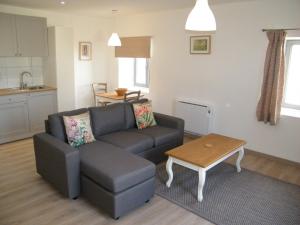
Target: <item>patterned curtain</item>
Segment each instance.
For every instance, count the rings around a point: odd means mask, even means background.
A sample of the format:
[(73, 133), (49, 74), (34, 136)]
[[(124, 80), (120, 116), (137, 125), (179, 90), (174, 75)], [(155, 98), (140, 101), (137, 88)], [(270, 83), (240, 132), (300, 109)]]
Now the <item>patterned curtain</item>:
[(285, 64), (284, 55), (284, 45), (286, 34), (286, 32), (282, 30), (277, 30), (275, 31), (268, 31), (267, 36), (269, 40), (269, 43), (266, 55), (264, 69), (264, 75), (260, 99), (258, 103), (256, 113), (258, 121), (262, 121), (265, 123), (270, 123), (270, 125), (276, 125), (279, 119), (283, 94), (284, 82), (284, 68)]

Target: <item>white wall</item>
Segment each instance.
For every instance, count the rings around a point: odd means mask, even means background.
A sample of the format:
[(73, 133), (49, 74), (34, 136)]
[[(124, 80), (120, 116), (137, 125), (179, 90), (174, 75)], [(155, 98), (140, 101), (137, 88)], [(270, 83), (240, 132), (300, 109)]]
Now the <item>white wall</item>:
[[(184, 30), (185, 21), (190, 9), (152, 13), (123, 17), (118, 17), (117, 30), (121, 36), (134, 36), (149, 35), (153, 36), (153, 56), (150, 63), (150, 97), (153, 101), (154, 109), (163, 113), (172, 114), (174, 101), (178, 97), (189, 97), (212, 103), (216, 108), (215, 132), (245, 139), (248, 143), (246, 147), (258, 151), (294, 161), (300, 162), (300, 119), (287, 117), (282, 118), (278, 126), (270, 126), (256, 121), (255, 112), (263, 76), (263, 67), (267, 44), (267, 37), (260, 29), (268, 28), (300, 27), (300, 1), (296, 0), (281, 1), (277, 0), (254, 1), (213, 5), (212, 8), (215, 14), (217, 23), (217, 32), (212, 35), (212, 53), (208, 55), (189, 55), (189, 41), (190, 35), (201, 35), (201, 33), (192, 33)], [(117, 87), (116, 59), (112, 58), (109, 82), (112, 87)]]
[(57, 87), (57, 91), (58, 111), (60, 112), (74, 109), (75, 105), (75, 87), (74, 64), (73, 37), (74, 37), (73, 30), (74, 29), (58, 26), (54, 27), (48, 27), (48, 34), (49, 56), (47, 57), (48, 61), (46, 59), (47, 65), (47, 71), (45, 83), (49, 86), (53, 86)]
[[(92, 82), (105, 82), (109, 71), (108, 55), (110, 50), (107, 46), (106, 42), (111, 32), (111, 19), (109, 19), (98, 17), (90, 17), (69, 15), (39, 10), (34, 10), (26, 8), (8, 6), (6, 5), (0, 5), (0, 12), (34, 16), (46, 17), (48, 26), (58, 26), (70, 28), (73, 30), (74, 38), (73, 36), (74, 59), (74, 65), (75, 71), (74, 75), (75, 83), (75, 108), (86, 107), (94, 104), (91, 86), (90, 86)], [(93, 57), (92, 61), (79, 61), (78, 54), (79, 41), (87, 41), (92, 42)], [(68, 85), (68, 81), (65, 79), (65, 85)]]
[[(85, 107), (90, 106), (94, 104), (94, 99), (92, 92), (91, 83), (96, 82), (106, 82), (109, 71), (109, 58), (108, 56), (110, 49), (107, 45), (107, 41), (111, 33), (111, 20), (107, 19), (97, 18), (85, 18), (85, 20), (76, 17), (73, 22), (79, 29), (74, 29), (75, 49), (75, 77), (76, 93), (77, 107)], [(79, 56), (78, 46), (80, 41), (88, 41), (92, 42), (92, 61), (82, 61), (78, 60)]]

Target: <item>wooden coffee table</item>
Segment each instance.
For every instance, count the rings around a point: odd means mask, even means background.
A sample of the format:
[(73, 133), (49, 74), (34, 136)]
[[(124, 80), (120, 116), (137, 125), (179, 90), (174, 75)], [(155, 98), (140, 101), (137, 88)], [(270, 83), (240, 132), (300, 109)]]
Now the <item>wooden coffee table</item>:
[(241, 171), (240, 163), (244, 155), (244, 150), (243, 146), (247, 143), (245, 141), (224, 136), (216, 134), (210, 134), (194, 140), (183, 145), (166, 152), (168, 156), (168, 160), (166, 165), (166, 169), (169, 177), (168, 181), (166, 183), (167, 187), (170, 187), (173, 179), (173, 174), (172, 167), (173, 163), (175, 163), (193, 170), (198, 172), (199, 177), (198, 190), (198, 201), (202, 202), (203, 198), (203, 188), (205, 183), (206, 175), (206, 171), (215, 166), (229, 157), (238, 152), (238, 157), (236, 163), (237, 172)]

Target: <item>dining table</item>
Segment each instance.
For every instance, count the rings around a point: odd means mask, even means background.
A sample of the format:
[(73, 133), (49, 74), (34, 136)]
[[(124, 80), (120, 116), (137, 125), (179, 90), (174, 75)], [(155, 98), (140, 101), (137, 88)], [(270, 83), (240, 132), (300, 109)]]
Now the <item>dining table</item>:
[[(124, 102), (124, 95), (120, 96), (119, 94), (118, 96), (116, 92), (106, 92), (104, 93), (96, 93), (96, 95), (99, 99), (99, 100), (113, 103)], [(142, 97), (145, 95), (141, 94), (140, 97)]]

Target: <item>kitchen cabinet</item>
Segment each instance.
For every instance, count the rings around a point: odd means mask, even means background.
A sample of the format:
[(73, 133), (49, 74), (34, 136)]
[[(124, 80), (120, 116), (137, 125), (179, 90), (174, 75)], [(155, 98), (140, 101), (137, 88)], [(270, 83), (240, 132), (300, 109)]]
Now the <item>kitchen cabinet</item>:
[(27, 96), (23, 95), (18, 96), (6, 96), (0, 98), (0, 112), (0, 144), (2, 140), (10, 140), (11, 137), (19, 139), (20, 138), (24, 138), (29, 131), (28, 110), (26, 97)]
[(18, 47), (18, 52), (19, 56), (25, 56), (29, 57), (40, 56), (48, 56), (47, 41), (47, 23), (46, 18), (26, 16), (17, 15), (15, 16), (16, 20), (17, 39)]
[(44, 131), (45, 125), (44, 121), (47, 119), (49, 114), (54, 114), (57, 110), (57, 103), (56, 96), (55, 92), (51, 91), (49, 92), (43, 92), (31, 93), (29, 94), (28, 103), (29, 114), (30, 130), (33, 132), (40, 132)]
[(46, 120), (49, 114), (57, 112), (56, 91), (42, 91), (40, 92), (35, 92), (31, 93), (0, 96), (0, 144), (3, 143), (16, 140), (30, 137), (35, 134), (44, 131), (44, 120)]
[(18, 50), (17, 47), (16, 35), (15, 22), (15, 16), (11, 14), (8, 14), (0, 13), (0, 29), (1, 33), (0, 38), (0, 56), (14, 56), (16, 55)]
[(8, 56), (37, 57), (48, 56), (47, 35), (47, 22), (46, 18), (10, 14), (0, 13), (0, 28), (1, 32), (0, 41), (0, 56)]

